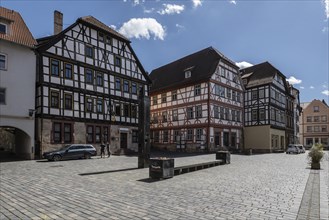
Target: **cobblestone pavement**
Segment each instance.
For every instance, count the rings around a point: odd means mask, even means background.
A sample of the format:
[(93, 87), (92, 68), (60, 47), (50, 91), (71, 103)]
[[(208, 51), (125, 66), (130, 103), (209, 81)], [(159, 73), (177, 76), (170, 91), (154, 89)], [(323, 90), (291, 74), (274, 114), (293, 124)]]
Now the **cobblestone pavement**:
[[(303, 197), (306, 198), (307, 184), (311, 172), (307, 160), (307, 154), (294, 155), (280, 154), (266, 154), (249, 156), (231, 155), (231, 164), (214, 167), (176, 176), (169, 179), (157, 181), (148, 181), (148, 169), (137, 169), (137, 157), (115, 156), (104, 159), (76, 160), (55, 162), (37, 161), (25, 161), (1, 163), (0, 186), (0, 219), (154, 219), (158, 220), (165, 219), (199, 220), (208, 219), (294, 219), (302, 217), (304, 208), (302, 204)], [(322, 170), (317, 172), (320, 191), (318, 207), (313, 207), (307, 203), (303, 203), (319, 211), (317, 217), (312, 215), (307, 219), (328, 219), (329, 197), (328, 156), (322, 163)], [(204, 155), (175, 158), (175, 166), (179, 166), (215, 160), (215, 154)], [(94, 175), (79, 175), (84, 173), (101, 172), (105, 173)]]

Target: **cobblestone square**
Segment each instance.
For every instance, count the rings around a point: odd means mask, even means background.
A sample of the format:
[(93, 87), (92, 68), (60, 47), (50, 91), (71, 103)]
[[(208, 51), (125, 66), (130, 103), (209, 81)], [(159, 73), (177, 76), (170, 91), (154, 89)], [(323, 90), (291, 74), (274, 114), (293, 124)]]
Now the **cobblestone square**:
[[(231, 164), (218, 166), (176, 176), (169, 179), (157, 181), (148, 181), (149, 169), (137, 169), (137, 157), (119, 156), (103, 159), (96, 157), (89, 160), (75, 160), (55, 162), (41, 161), (22, 161), (1, 163), (0, 202), (0, 219), (172, 219), (322, 219), (328, 219), (329, 178), (328, 169), (328, 155), (321, 163), (322, 169), (318, 171), (310, 170), (306, 154), (290, 155), (280, 153), (247, 156), (237, 155), (231, 155)], [(175, 157), (175, 166), (180, 166), (216, 160), (214, 154), (194, 156)], [(80, 175), (99, 172), (93, 175)]]

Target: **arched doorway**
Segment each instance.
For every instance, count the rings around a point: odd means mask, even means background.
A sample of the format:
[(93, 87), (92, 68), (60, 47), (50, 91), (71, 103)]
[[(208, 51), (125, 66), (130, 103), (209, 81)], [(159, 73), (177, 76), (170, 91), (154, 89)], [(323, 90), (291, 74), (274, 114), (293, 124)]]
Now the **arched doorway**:
[(3, 161), (7, 161), (21, 159), (34, 159), (34, 148), (33, 150), (34, 141), (33, 137), (30, 137), (27, 133), (22, 130), (18, 128), (6, 126), (1, 126), (0, 129), (0, 159)]

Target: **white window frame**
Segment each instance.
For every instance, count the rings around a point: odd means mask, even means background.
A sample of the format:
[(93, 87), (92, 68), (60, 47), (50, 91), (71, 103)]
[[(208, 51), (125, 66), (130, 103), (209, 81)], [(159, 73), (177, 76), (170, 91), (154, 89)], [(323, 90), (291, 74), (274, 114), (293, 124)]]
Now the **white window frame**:
[[(2, 34), (8, 34), (8, 25), (2, 22), (0, 22), (0, 26), (1, 25), (5, 26), (5, 32)], [(1, 31), (1, 33), (2, 33), (2, 32)]]
[(0, 66), (0, 70), (7, 70), (7, 65), (8, 67), (7, 63), (8, 65), (8, 58), (7, 54), (1, 53), (0, 54), (2, 57), (3, 55), (5, 59), (4, 60), (4, 68), (1, 68), (1, 66)]

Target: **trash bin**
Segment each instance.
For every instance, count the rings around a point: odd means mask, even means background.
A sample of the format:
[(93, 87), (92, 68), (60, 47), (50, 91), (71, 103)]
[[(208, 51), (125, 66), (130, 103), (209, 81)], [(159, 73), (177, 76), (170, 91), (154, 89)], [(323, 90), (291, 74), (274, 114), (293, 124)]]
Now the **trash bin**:
[(230, 152), (228, 151), (219, 151), (217, 152), (216, 153), (216, 159), (219, 160), (223, 160), (224, 164), (230, 164)]
[(172, 178), (174, 175), (174, 159), (172, 158), (150, 158), (149, 173), (149, 177), (153, 179), (159, 179)]

